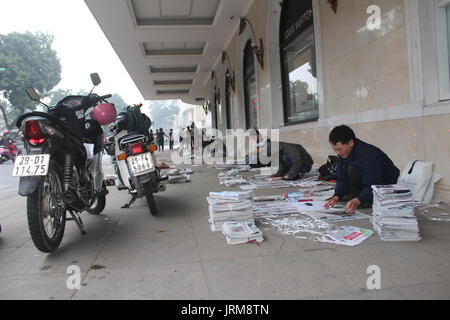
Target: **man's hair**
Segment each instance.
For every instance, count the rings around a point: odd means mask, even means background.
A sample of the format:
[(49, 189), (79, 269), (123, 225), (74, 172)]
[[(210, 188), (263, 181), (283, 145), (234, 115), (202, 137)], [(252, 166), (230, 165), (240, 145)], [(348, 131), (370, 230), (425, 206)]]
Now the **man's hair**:
[(333, 144), (335, 145), (339, 143), (339, 142), (343, 144), (348, 144), (351, 140), (355, 140), (356, 138), (354, 131), (349, 127), (344, 125), (336, 127), (332, 130), (329, 136), (329, 141)]

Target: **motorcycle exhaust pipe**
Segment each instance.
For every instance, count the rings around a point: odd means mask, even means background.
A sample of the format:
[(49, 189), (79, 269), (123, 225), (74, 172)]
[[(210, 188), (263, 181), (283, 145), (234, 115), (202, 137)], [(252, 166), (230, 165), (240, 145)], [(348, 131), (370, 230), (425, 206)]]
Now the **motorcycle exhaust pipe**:
[(79, 212), (83, 211), (87, 208), (88, 204), (83, 201), (83, 200), (79, 198), (75, 191), (71, 189), (69, 189), (63, 193), (63, 202), (68, 206), (74, 209)]

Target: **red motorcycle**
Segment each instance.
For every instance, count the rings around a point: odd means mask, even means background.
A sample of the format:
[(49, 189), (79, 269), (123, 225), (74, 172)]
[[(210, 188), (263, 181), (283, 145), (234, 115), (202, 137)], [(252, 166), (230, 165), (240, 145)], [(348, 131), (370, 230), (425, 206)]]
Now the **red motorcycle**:
[(0, 164), (1, 164), (9, 160), (10, 160), (14, 163), (15, 162), (16, 154), (16, 149), (13, 143), (9, 144), (11, 145), (5, 146), (1, 146), (0, 144)]

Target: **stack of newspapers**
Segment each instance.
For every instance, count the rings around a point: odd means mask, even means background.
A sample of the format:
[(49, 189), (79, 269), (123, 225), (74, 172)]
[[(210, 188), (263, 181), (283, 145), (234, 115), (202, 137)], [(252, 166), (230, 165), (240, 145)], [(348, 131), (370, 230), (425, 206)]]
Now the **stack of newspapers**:
[(383, 186), (372, 186), (374, 199), (373, 204), (373, 215), (372, 222), (375, 230), (383, 241), (417, 241), (421, 240), (417, 218), (414, 214), (414, 202), (412, 198), (412, 194), (409, 188), (397, 185), (385, 185)]
[(237, 244), (250, 243), (254, 242), (259, 243), (264, 241), (262, 232), (258, 229), (254, 223), (246, 222), (225, 222), (223, 225), (222, 231), (226, 238), (228, 244)]
[(223, 185), (230, 187), (230, 186), (246, 184), (248, 183), (240, 174), (241, 170), (239, 169), (233, 169), (228, 171), (219, 173), (218, 176), (220, 184)]
[(243, 191), (239, 192), (235, 191), (226, 191), (222, 192), (210, 192), (209, 196), (207, 199), (209, 206), (209, 223), (210, 221), (212, 231), (221, 231), (222, 227), (225, 222), (239, 222), (254, 223), (253, 213), (252, 209), (253, 203), (252, 198), (254, 195), (253, 191)]

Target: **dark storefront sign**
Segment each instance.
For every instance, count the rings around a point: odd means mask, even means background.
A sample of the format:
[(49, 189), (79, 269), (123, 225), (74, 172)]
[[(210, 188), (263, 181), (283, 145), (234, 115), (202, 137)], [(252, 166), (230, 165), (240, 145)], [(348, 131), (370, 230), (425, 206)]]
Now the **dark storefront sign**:
[(316, 54), (315, 45), (312, 0), (286, 0), (283, 2), (280, 25), (280, 50), (283, 88), (283, 100), (284, 120), (285, 124), (294, 124), (306, 122), (316, 121), (319, 117), (316, 59)]
[(283, 13), (282, 11), (280, 30), (281, 32), (280, 37), (282, 44), (290, 41), (297, 35), (304, 31), (313, 24), (313, 14), (312, 1), (310, 0), (302, 1), (304, 0), (284, 0), (283, 3)]

